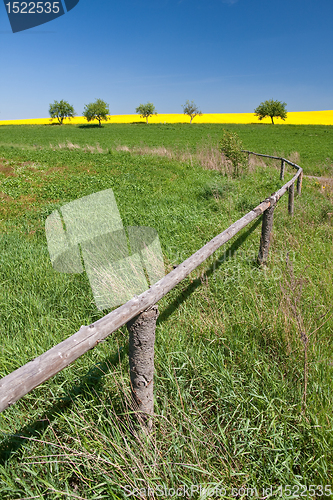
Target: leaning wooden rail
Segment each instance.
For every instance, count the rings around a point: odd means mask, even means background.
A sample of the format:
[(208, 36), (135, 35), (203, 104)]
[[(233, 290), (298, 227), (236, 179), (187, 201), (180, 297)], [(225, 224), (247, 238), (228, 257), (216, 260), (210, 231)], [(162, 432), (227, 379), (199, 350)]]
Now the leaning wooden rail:
[[(131, 335), (131, 329), (138, 328), (131, 319), (139, 317), (138, 325), (144, 325), (143, 312), (155, 310), (152, 320), (148, 318), (148, 322), (155, 321), (157, 317), (155, 304), (218, 249), (260, 215), (264, 213), (260, 248), (258, 258), (259, 262), (264, 262), (267, 257), (269, 242), (269, 235), (272, 225), (274, 208), (278, 200), (289, 190), (289, 196), (296, 180), (300, 186), (302, 168), (291, 162), (282, 158), (271, 157), (286, 162), (298, 170), (295, 176), (276, 192), (261, 203), (210, 241), (176, 268), (142, 294), (133, 298), (126, 303), (89, 326), (82, 326), (78, 332), (33, 360), (6, 376), (0, 380), (0, 412), (13, 404), (35, 388), (65, 368), (82, 355), (94, 347), (122, 326), (127, 324)], [(131, 367), (132, 396), (135, 395), (134, 381)], [(152, 380), (144, 384), (152, 390), (153, 385)], [(269, 156), (255, 153), (246, 151), (250, 154), (261, 156)], [(153, 413), (144, 409), (142, 410), (147, 413)]]

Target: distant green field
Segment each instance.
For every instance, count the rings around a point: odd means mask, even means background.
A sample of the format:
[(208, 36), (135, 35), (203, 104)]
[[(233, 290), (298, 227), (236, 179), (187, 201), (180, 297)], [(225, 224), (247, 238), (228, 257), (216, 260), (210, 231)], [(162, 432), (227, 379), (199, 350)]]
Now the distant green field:
[(94, 125), (65, 125), (61, 127), (56, 125), (36, 125), (0, 126), (0, 145), (11, 145), (23, 147), (30, 146), (49, 148), (51, 144), (55, 146), (69, 142), (83, 147), (87, 145), (94, 146), (98, 143), (101, 148), (114, 148), (121, 145), (125, 145), (131, 148), (145, 145), (151, 147), (158, 147), (163, 146), (174, 150), (194, 152), (209, 143), (216, 144), (221, 137), (224, 129), (237, 132), (242, 140), (245, 149), (249, 149), (266, 154), (285, 156), (298, 153), (300, 164), (308, 175), (333, 175), (333, 126), (305, 125), (285, 125), (281, 127), (268, 124), (241, 125), (231, 124), (222, 125), (216, 124), (182, 124), (166, 125), (137, 123), (139, 124), (114, 124), (104, 125), (101, 129)]
[[(103, 499), (148, 498), (147, 489), (156, 490), (196, 486), (227, 489), (218, 496), (193, 494), (192, 499), (235, 498), (231, 488), (256, 488), (262, 499), (262, 488), (272, 486), (277, 498), (288, 498), (279, 485), (291, 485), (295, 493), (303, 485), (315, 485), (317, 496), (306, 492), (305, 499), (320, 496), (320, 485), (329, 485), (333, 476), (333, 395), (332, 240), (333, 192), (330, 185), (304, 178), (302, 196), (295, 198), (295, 217), (288, 215), (286, 194), (276, 208), (267, 269), (257, 268), (256, 260), (260, 237), (260, 218), (249, 225), (159, 302), (160, 314), (156, 330), (155, 375), (155, 429), (151, 440), (133, 434), (129, 404), (128, 345), (125, 326), (73, 364), (0, 414), (0, 500), (39, 499)], [(66, 126), (0, 126), (0, 377), (4, 376), (107, 313), (96, 309), (86, 275), (56, 273), (51, 266), (45, 235), (45, 219), (55, 209), (74, 199), (112, 187), (124, 226), (145, 225), (157, 229), (162, 246), (166, 273), (284, 184), (279, 180), (279, 164), (253, 165), (251, 171), (236, 180), (202, 167), (189, 155), (180, 162), (173, 158), (115, 150), (116, 145), (162, 147), (194, 152), (208, 141), (217, 142), (224, 126), (196, 125), (108, 125), (101, 129)], [(297, 151), (307, 174), (332, 173), (331, 127), (291, 126), (227, 126), (240, 134), (246, 148), (265, 153), (290, 154)], [(307, 406), (303, 414), (304, 358), (299, 325), (309, 336)], [(322, 498), (333, 498), (328, 489)], [(293, 270), (285, 264), (288, 254)], [(287, 171), (286, 180), (291, 178), (292, 170)]]

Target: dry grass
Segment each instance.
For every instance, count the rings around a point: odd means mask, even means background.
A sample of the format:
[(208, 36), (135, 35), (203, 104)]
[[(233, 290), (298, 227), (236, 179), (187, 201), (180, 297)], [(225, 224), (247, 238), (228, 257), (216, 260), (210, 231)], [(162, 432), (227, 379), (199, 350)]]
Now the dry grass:
[(67, 148), (71, 150), (80, 149), (80, 146), (76, 144), (74, 144), (69, 141), (67, 141)]
[[(121, 151), (128, 152), (139, 155), (154, 155), (185, 163), (198, 164), (208, 170), (216, 170), (227, 176), (232, 176), (233, 168), (231, 162), (220, 152), (218, 143), (206, 143), (198, 146), (196, 152), (191, 152), (188, 148), (183, 150), (167, 148), (163, 146), (153, 147), (142, 144), (139, 146), (130, 147), (124, 144), (120, 144), (115, 147), (115, 151)], [(79, 146), (68, 141), (65, 143), (60, 143), (56, 146), (50, 145), (53, 150), (66, 149), (73, 151), (82, 149), (85, 153), (97, 154), (108, 153), (109, 149), (104, 149), (97, 143), (94, 147), (93, 145)], [(248, 165), (248, 172), (254, 171), (256, 167), (260, 167), (273, 166), (279, 169), (280, 167), (276, 160), (250, 155)], [(300, 156), (296, 150), (287, 157), (295, 163), (299, 162)], [(277, 153), (273, 155), (279, 156)]]
[(86, 146), (82, 147), (79, 145), (68, 141), (65, 143), (58, 143), (58, 145), (54, 145), (50, 143), (50, 147), (53, 151), (66, 149), (72, 151), (79, 150), (83, 150), (84, 152), (93, 153), (108, 153), (108, 149), (103, 149), (97, 142), (96, 146), (89, 145), (87, 144)]
[(299, 165), (301, 161), (299, 152), (296, 151), (292, 151), (287, 157), (288, 160)]
[[(184, 151), (174, 150), (163, 147), (165, 146), (155, 147), (151, 147), (144, 145), (131, 148), (126, 145), (118, 145), (116, 148), (117, 151), (125, 151), (140, 155), (155, 155), (169, 158), (169, 159), (193, 164), (193, 163), (201, 165), (204, 169), (211, 170), (216, 170), (228, 176), (232, 175), (233, 168), (231, 162), (220, 152), (218, 144), (207, 144), (199, 147), (195, 153), (190, 152), (188, 149)], [(257, 165), (264, 166), (265, 168), (266, 164), (258, 157), (250, 156), (249, 171), (253, 171)]]

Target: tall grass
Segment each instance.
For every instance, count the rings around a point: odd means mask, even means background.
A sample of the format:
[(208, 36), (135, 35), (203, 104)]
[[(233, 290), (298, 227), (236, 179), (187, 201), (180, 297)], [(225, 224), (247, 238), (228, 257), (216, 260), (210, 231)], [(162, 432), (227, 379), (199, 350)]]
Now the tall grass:
[[(291, 218), (287, 212), (287, 199), (283, 196), (276, 209), (268, 266), (261, 270), (255, 263), (260, 239), (260, 220), (255, 221), (195, 271), (159, 302), (160, 314), (156, 330), (155, 425), (151, 438), (141, 435), (133, 424), (129, 402), (128, 349), (126, 328), (122, 328), (103, 343), (1, 414), (0, 489), (2, 499), (110, 499), (168, 497), (180, 487), (184, 498), (252, 498), (251, 488), (257, 488), (260, 498), (264, 487), (330, 484), (332, 476), (332, 368), (332, 228), (332, 194), (313, 179), (304, 179), (302, 196), (295, 199), (295, 215)], [(158, 230), (167, 272), (281, 186), (278, 165), (253, 165), (250, 174), (234, 180), (217, 170), (203, 169), (195, 156), (179, 159), (118, 151), (89, 154), (79, 149), (23, 149), (2, 145), (1, 201), (0, 286), (0, 376), (7, 374), (106, 313), (96, 310), (86, 275), (57, 274), (50, 265), (44, 232), (44, 220), (54, 209), (74, 199), (112, 186), (124, 225), (148, 225)], [(306, 412), (302, 412), (304, 385), (304, 353), (297, 322), (289, 301), (294, 297), (285, 284), (291, 278), (285, 261), (288, 253), (296, 279), (305, 279), (299, 303), (307, 333), (315, 332), (309, 340)]]

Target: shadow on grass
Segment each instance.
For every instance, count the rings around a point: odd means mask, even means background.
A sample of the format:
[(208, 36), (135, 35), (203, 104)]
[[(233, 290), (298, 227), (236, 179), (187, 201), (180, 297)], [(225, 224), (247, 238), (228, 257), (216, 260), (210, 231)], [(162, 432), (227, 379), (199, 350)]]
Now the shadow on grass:
[(104, 128), (102, 124), (101, 126), (98, 124), (81, 124), (77, 126), (77, 128), (84, 129), (93, 129), (98, 128), (96, 129)]
[(17, 433), (5, 437), (0, 443), (0, 465), (5, 465), (12, 455), (26, 444), (29, 438), (40, 438), (40, 434), (44, 432), (56, 417), (70, 408), (77, 396), (82, 396), (88, 398), (92, 389), (96, 392), (101, 392), (103, 389), (103, 377), (112, 369), (125, 357), (125, 350), (121, 349), (104, 360), (94, 365), (81, 380), (80, 385), (74, 385), (65, 395), (58, 399), (52, 407), (40, 418), (20, 429)]
[[(205, 275), (208, 277), (212, 275), (222, 264), (233, 258), (235, 254), (244, 242), (260, 224), (262, 220), (262, 216), (255, 221), (249, 229), (240, 235), (224, 253), (223, 258), (219, 259), (219, 258), (206, 270)], [(157, 324), (167, 320), (170, 315), (202, 284), (201, 278), (196, 278), (193, 282), (184, 289), (179, 295), (158, 317)], [(258, 250), (259, 248), (259, 241), (258, 243)]]

